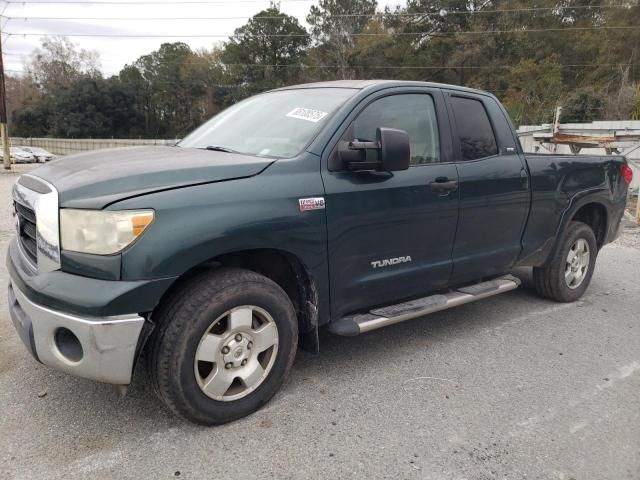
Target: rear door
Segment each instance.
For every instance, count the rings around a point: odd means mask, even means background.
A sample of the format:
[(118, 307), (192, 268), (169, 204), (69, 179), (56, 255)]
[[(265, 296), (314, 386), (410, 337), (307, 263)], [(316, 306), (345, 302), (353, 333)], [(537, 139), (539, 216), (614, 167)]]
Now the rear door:
[(447, 101), (453, 126), (454, 156), (459, 176), (460, 211), (453, 255), (452, 283), (474, 280), (508, 271), (514, 264), (521, 250), (521, 239), (529, 209), (530, 199), (528, 172), (516, 144), (516, 139), (503, 111), (495, 100), (487, 95), (447, 92)]
[[(367, 98), (355, 109), (334, 138), (330, 153), (323, 163), (323, 180), (325, 185), (332, 314), (334, 318), (372, 306), (389, 304), (446, 286), (451, 272), (451, 254), (457, 219), (458, 191), (443, 189), (433, 184), (447, 182), (453, 183), (458, 179), (455, 164), (442, 162), (451, 154), (450, 134), (443, 95), (439, 89), (413, 88), (380, 92)], [(399, 128), (408, 132), (411, 145), (411, 165), (408, 170), (396, 172), (348, 172), (336, 161), (338, 144), (353, 140), (374, 141), (377, 127)]]

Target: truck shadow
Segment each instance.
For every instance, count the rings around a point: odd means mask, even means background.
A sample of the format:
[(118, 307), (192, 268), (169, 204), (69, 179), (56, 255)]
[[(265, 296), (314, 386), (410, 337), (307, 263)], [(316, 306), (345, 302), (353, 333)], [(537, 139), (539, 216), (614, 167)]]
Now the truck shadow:
[[(400, 359), (428, 349), (431, 344), (455, 342), (488, 329), (496, 329), (518, 317), (524, 318), (534, 310), (540, 310), (555, 304), (535, 296), (529, 271), (513, 272), (524, 281), (521, 288), (489, 299), (447, 310), (354, 337), (343, 337), (332, 335), (325, 328), (320, 331), (320, 354), (314, 355), (299, 350), (290, 379), (272, 402), (285, 401), (288, 394), (307, 388), (308, 383), (367, 373), (381, 364), (393, 364)], [(38, 403), (39, 415), (44, 422), (55, 421), (59, 425), (73, 426), (73, 417), (90, 409), (93, 417), (83, 419), (84, 424), (107, 424), (133, 430), (139, 428), (161, 431), (177, 427), (191, 429), (201, 428), (176, 418), (164, 408), (156, 397), (147, 378), (146, 368), (141, 360), (136, 367), (132, 384), (128, 389), (126, 396), (121, 397), (113, 387), (65, 375), (40, 366), (43, 383), (50, 385), (46, 401)], [(67, 418), (66, 422), (60, 422), (60, 417)]]
[(459, 336), (473, 335), (475, 331), (499, 326), (507, 321), (513, 321), (514, 317), (528, 314), (532, 309), (549, 307), (557, 303), (538, 297), (534, 289), (531, 268), (510, 272), (522, 280), (522, 284), (518, 289), (483, 300), (427, 315), (354, 337), (342, 337), (330, 334), (325, 328), (320, 330), (320, 354), (317, 356), (304, 354), (312, 363), (315, 359), (321, 361), (326, 356), (336, 357), (359, 354), (366, 356), (371, 347), (378, 353), (377, 349), (385, 349), (385, 345), (392, 344), (394, 349), (397, 343), (405, 343), (408, 336), (425, 338), (433, 337), (441, 341), (454, 340)]

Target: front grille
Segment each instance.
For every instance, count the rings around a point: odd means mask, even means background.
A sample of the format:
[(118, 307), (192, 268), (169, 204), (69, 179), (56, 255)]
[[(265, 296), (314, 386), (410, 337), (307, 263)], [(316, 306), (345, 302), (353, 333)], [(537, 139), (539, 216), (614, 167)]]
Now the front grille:
[(35, 213), (32, 209), (14, 201), (15, 210), (19, 221), (19, 240), (24, 252), (33, 264), (37, 266), (37, 227), (36, 229), (37, 221)]

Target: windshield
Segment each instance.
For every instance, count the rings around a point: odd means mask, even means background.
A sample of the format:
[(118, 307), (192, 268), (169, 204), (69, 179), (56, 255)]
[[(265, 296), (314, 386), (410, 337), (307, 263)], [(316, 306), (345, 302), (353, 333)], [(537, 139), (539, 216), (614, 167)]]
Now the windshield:
[(217, 148), (246, 154), (271, 157), (291, 157), (297, 155), (307, 146), (330, 116), (346, 99), (355, 93), (354, 89), (334, 88), (314, 88), (271, 92), (251, 97), (223, 111), (197, 129), (180, 142), (178, 146), (188, 148)]

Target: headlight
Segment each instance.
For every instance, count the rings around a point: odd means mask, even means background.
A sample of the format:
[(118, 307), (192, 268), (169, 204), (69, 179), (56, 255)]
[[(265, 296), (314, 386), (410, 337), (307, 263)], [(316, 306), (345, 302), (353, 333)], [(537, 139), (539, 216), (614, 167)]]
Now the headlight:
[(154, 220), (154, 210), (133, 210), (113, 211), (70, 209), (60, 209), (60, 232), (62, 249), (79, 252), (104, 255), (113, 254), (122, 250), (135, 241)]

